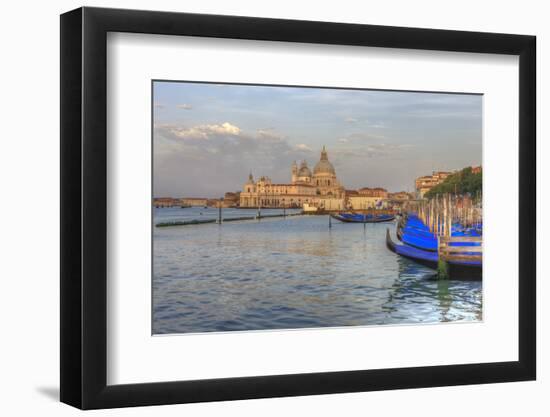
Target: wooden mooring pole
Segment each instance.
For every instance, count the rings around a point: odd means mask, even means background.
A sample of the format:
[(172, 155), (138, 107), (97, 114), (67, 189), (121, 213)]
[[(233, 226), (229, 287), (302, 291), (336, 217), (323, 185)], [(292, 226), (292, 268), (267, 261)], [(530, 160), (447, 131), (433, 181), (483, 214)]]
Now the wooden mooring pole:
[(437, 239), (438, 243), (438, 257), (437, 274), (437, 278), (440, 279), (448, 279), (449, 277), (449, 267), (448, 263), (444, 257), (443, 255), (443, 251), (441, 249), (441, 238), (439, 235)]

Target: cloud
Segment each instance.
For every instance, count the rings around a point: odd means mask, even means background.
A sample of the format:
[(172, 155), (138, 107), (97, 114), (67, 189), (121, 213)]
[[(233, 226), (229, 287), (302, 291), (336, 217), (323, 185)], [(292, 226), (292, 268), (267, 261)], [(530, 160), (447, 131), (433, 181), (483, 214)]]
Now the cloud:
[(384, 143), (371, 143), (369, 144), (353, 144), (353, 146), (348, 146), (335, 148), (332, 152), (334, 155), (336, 162), (345, 162), (351, 159), (379, 158), (399, 155), (400, 154), (413, 146), (406, 144)]
[(268, 140), (272, 140), (277, 141), (283, 139), (282, 135), (272, 128), (261, 128), (256, 131), (256, 137), (259, 139)]
[(207, 140), (214, 135), (221, 135), (238, 136), (241, 132), (240, 128), (228, 122), (225, 122), (221, 124), (206, 124), (194, 126), (189, 128), (166, 125), (159, 127), (164, 128), (177, 137), (181, 139), (198, 139)]
[[(225, 191), (236, 191), (241, 189), (250, 171), (256, 176), (269, 175), (275, 183), (287, 183), (290, 179), (290, 167), (293, 160), (307, 159), (311, 167), (317, 162), (320, 150), (308, 144), (292, 142), (273, 128), (264, 128), (248, 131), (230, 122), (184, 126), (173, 124), (156, 124), (154, 132), (154, 185), (155, 195), (220, 197)], [(381, 137), (362, 133), (340, 138), (337, 145), (329, 146), (329, 159), (333, 162), (342, 181), (348, 187), (364, 186), (363, 182), (366, 174), (376, 185), (387, 185), (379, 181), (387, 176), (388, 161), (403, 159), (409, 150), (410, 145), (395, 143)], [(375, 167), (383, 174), (374, 178), (370, 173)]]
[[(290, 181), (289, 167), (293, 160), (307, 159), (309, 165), (314, 167), (324, 142), (328, 145), (329, 157), (344, 185), (350, 188), (376, 184), (390, 188), (394, 185), (400, 189), (414, 177), (430, 171), (435, 160), (442, 168), (466, 166), (480, 159), (482, 123), (481, 113), (482, 101), (481, 96), (360, 90), (330, 89), (174, 83), (155, 92), (155, 114), (157, 118), (154, 133), (154, 149), (155, 189), (162, 187), (164, 195), (194, 194), (220, 197), (224, 192), (241, 188), (251, 169), (255, 176), (267, 175), (277, 182)], [(193, 107), (178, 110), (177, 103)]]
[(387, 128), (386, 127), (385, 123), (381, 122), (377, 122), (375, 123), (367, 125), (372, 128), (376, 128), (381, 129)]
[(359, 142), (363, 143), (378, 142), (385, 139), (385, 136), (382, 135), (372, 134), (364, 132), (354, 133), (341, 137), (337, 139), (337, 142), (341, 144), (354, 143), (359, 143)]
[(228, 122), (226, 122), (221, 125), (207, 125), (209, 129), (213, 132), (217, 134), (222, 134), (239, 135), (241, 131), (242, 130), (238, 127)]
[(307, 151), (309, 152), (313, 150), (307, 145), (305, 144), (299, 144), (295, 146), (295, 149), (299, 151)]
[(353, 124), (359, 123), (364, 126), (366, 126), (372, 128), (387, 128), (386, 124), (380, 121), (370, 123), (369, 120), (363, 119), (359, 119), (352, 117), (346, 117), (344, 120), (346, 123)]
[(226, 191), (235, 191), (241, 189), (250, 171), (257, 175), (269, 175), (274, 182), (288, 182), (290, 178), (290, 168), (293, 160), (308, 158), (310, 163), (314, 163), (312, 150), (305, 144), (294, 145), (290, 143), (289, 139), (278, 133), (275, 129), (269, 128), (247, 131), (229, 122), (225, 123), (189, 126), (170, 124), (155, 124), (154, 129), (154, 185), (155, 195), (167, 195), (182, 196), (197, 195), (211, 197), (218, 197)]
[(183, 103), (184, 104), (178, 104), (176, 107), (179, 109), (187, 110), (191, 110), (193, 108), (192, 105)]

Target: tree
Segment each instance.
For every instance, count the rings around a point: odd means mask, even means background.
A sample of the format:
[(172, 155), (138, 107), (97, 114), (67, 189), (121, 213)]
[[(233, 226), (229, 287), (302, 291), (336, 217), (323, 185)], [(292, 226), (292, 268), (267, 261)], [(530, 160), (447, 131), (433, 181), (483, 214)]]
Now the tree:
[(471, 167), (467, 167), (449, 176), (441, 183), (435, 186), (425, 194), (425, 197), (430, 199), (441, 194), (454, 194), (463, 195), (468, 194), (471, 196), (475, 197), (481, 194), (482, 188), (482, 171), (477, 172), (473, 172)]

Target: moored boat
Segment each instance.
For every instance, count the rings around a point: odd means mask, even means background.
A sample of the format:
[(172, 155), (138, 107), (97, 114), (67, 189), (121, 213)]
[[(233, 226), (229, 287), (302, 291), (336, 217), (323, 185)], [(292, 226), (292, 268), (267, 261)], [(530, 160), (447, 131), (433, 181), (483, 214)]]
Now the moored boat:
[[(438, 242), (437, 235), (430, 231), (428, 227), (415, 215), (409, 215), (406, 219), (398, 224), (396, 232), (397, 238), (402, 242), (410, 246), (423, 250), (436, 252), (438, 249)], [(481, 237), (481, 225), (477, 225), (477, 227), (465, 228), (458, 224), (452, 226), (451, 236), (454, 238), (462, 237), (467, 238)], [(472, 250), (475, 252), (481, 244), (480, 240), (473, 239), (469, 241), (466, 239), (463, 241), (450, 242), (450, 246), (472, 246)]]
[(375, 215), (371, 214), (351, 213), (342, 212), (334, 214), (330, 214), (331, 217), (342, 222), (349, 223), (377, 223), (393, 221), (395, 219), (395, 215), (391, 214), (383, 214)]
[[(482, 262), (481, 255), (476, 252), (462, 252), (462, 255), (450, 257), (446, 261), (448, 264), (448, 273), (450, 278), (459, 279), (481, 279), (482, 275)], [(425, 250), (406, 244), (394, 242), (391, 237), (389, 228), (387, 229), (386, 236), (386, 245), (392, 252), (430, 268), (437, 270), (439, 265), (439, 253), (436, 251), (431, 251)]]

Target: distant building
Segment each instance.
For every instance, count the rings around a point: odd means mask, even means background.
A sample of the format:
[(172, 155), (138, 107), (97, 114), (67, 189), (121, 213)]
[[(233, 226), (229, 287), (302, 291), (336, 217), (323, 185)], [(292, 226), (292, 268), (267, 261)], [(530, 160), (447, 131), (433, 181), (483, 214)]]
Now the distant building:
[(161, 198), (155, 198), (153, 199), (153, 203), (154, 207), (158, 208), (162, 208), (178, 206), (179, 204), (179, 199), (176, 199), (168, 197), (165, 197)]
[(207, 201), (205, 205), (206, 207), (210, 207), (219, 208), (221, 202), (222, 207), (225, 207), (223, 199), (214, 198), (212, 199), (207, 199)]
[(358, 190), (358, 193), (363, 196), (380, 198), (383, 199), (387, 199), (388, 197), (388, 192), (386, 189), (378, 187), (375, 188), (371, 188), (365, 187)]
[(415, 180), (415, 187), (419, 198), (423, 198), (426, 193), (434, 187), (439, 184), (443, 182), (446, 178), (452, 174), (452, 172), (438, 171), (434, 171), (431, 176), (424, 176), (420, 177)]
[(240, 201), (240, 192), (226, 192), (223, 199), (223, 207), (229, 208), (238, 206)]
[(208, 200), (207, 198), (187, 197), (185, 197), (180, 199), (182, 205), (187, 206), (207, 206)]
[(416, 193), (411, 193), (404, 191), (400, 191), (393, 193), (388, 193), (388, 199), (387, 203), (390, 208), (398, 209), (404, 207), (408, 201), (416, 200)]
[(330, 210), (335, 209), (341, 209), (345, 195), (345, 191), (338, 181), (334, 167), (328, 159), (328, 154), (324, 146), (319, 161), (315, 166), (312, 173), (304, 159), (299, 166), (295, 161), (291, 167), (291, 183), (273, 183), (269, 177), (261, 176), (258, 181), (255, 181), (251, 173), (244, 186), (239, 198), (241, 207), (301, 207), (305, 204)]
[(474, 166), (476, 167), (471, 167), (472, 172), (473, 174), (477, 174), (482, 172), (482, 167), (480, 166)]
[(393, 193), (388, 193), (388, 199), (394, 201), (407, 201), (412, 200), (414, 199), (414, 195), (405, 191), (401, 191)]
[(381, 208), (385, 208), (385, 202), (387, 199), (388, 193), (386, 189), (378, 187), (374, 188), (365, 187), (353, 192), (347, 192), (347, 208), (354, 210), (361, 210)]
[(299, 165), (295, 162), (291, 165), (291, 181), (287, 183), (273, 183), (269, 177), (262, 176), (256, 181), (251, 173), (248, 180), (244, 185), (239, 197), (240, 207), (266, 207), (273, 208), (288, 207), (303, 208), (311, 212), (322, 210), (336, 211), (341, 210), (362, 210), (388, 207), (388, 191), (380, 187), (370, 188), (366, 187), (358, 190), (345, 189), (338, 179), (334, 167), (330, 161), (325, 147), (323, 147), (319, 160), (311, 172), (306, 161), (302, 161)]

